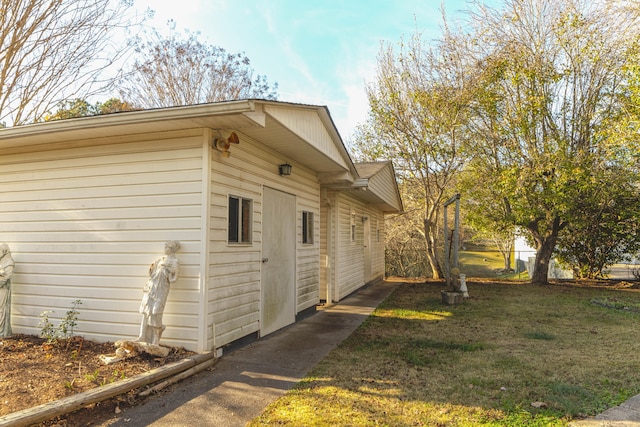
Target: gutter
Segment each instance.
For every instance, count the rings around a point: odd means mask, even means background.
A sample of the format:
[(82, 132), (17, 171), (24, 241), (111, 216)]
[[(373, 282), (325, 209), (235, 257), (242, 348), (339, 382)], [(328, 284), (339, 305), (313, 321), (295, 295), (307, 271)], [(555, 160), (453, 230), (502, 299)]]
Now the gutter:
[(358, 178), (351, 184), (351, 188), (357, 190), (361, 190), (365, 191), (367, 190), (369, 185), (368, 180), (369, 179), (362, 178)]
[(175, 121), (185, 119), (190, 119), (220, 115), (250, 113), (255, 112), (255, 101), (250, 100), (246, 101), (236, 101), (188, 106), (183, 106), (124, 112), (38, 123), (24, 125), (0, 129), (0, 140), (5, 140), (27, 136), (31, 137), (46, 134), (62, 132), (87, 130), (98, 128), (143, 124), (151, 122), (168, 121)]

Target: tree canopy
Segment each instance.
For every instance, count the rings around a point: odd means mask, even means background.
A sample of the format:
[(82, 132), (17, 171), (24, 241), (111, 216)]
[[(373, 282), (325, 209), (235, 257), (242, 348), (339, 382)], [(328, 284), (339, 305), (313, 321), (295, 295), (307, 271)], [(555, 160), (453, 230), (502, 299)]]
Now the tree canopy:
[(465, 129), (462, 125), (468, 120), (469, 104), (473, 90), (455, 78), (464, 74), (456, 45), (448, 40), (435, 47), (426, 48), (418, 33), (408, 43), (401, 43), (398, 49), (390, 45), (383, 46), (379, 55), (376, 82), (366, 88), (371, 108), (368, 123), (360, 129), (356, 139), (356, 147), (361, 155), (373, 159), (383, 157), (395, 161), (405, 196), (405, 205), (412, 214), (406, 217), (412, 225), (410, 234), (418, 233), (424, 237), (426, 256), (433, 278), (441, 278), (443, 273), (440, 260), (437, 253), (439, 236), (438, 218), (443, 204), (453, 193), (453, 185), (465, 162)]
[(610, 167), (593, 175), (592, 170), (575, 170), (576, 182), (579, 182), (579, 196), (576, 200), (573, 211), (569, 214), (567, 226), (560, 235), (557, 249), (558, 259), (572, 268), (576, 277), (587, 278), (596, 278), (605, 276), (607, 267), (621, 261), (628, 261), (631, 255), (637, 253), (640, 248), (640, 205), (639, 188), (632, 184), (638, 182), (637, 177), (629, 177), (629, 171), (618, 167)]
[(134, 109), (129, 103), (124, 102), (117, 98), (112, 98), (104, 102), (99, 102), (92, 104), (85, 100), (79, 99), (63, 101), (58, 103), (56, 112), (47, 113), (44, 117), (44, 121), (51, 121), (90, 116), (116, 113), (126, 111), (133, 111)]
[[(537, 250), (533, 282), (546, 283), (549, 262), (563, 231), (589, 212), (577, 210), (589, 192), (587, 181), (580, 179), (580, 171), (587, 170), (603, 185), (610, 170), (624, 163), (624, 158), (616, 157), (614, 153), (623, 153), (626, 140), (603, 140), (602, 126), (618, 115), (620, 106), (618, 98), (624, 91), (623, 71), (629, 60), (628, 49), (635, 44), (638, 36), (638, 15), (608, 7), (604, 4), (575, 0), (548, 2), (540, 0), (506, 1), (503, 11), (482, 7), (472, 16), (477, 49), (469, 56), (484, 68), (486, 75), (483, 80), (485, 91), (476, 106), (478, 119), (472, 124), (477, 136), (473, 164), (480, 174), (492, 177), (491, 186), (499, 201), (505, 201), (507, 218), (516, 226), (528, 232)], [(607, 145), (619, 145), (618, 150), (604, 149)]]
[[(372, 153), (396, 160), (405, 183), (413, 181), (424, 195), (425, 224), (436, 223), (432, 214), (447, 195), (460, 191), (468, 206), (478, 209), (475, 223), (508, 234), (518, 230), (527, 234), (537, 250), (533, 282), (546, 284), (549, 262), (556, 248), (573, 244), (568, 239), (597, 217), (588, 207), (615, 206), (620, 218), (637, 209), (638, 168), (638, 81), (639, 7), (627, 1), (593, 2), (582, 0), (505, 0), (499, 9), (476, 3), (464, 24), (452, 29), (446, 19), (444, 36), (429, 47), (401, 43), (401, 53), (394, 57), (388, 47), (382, 48), (376, 82), (369, 90), (372, 121), (368, 138), (360, 138), (359, 145), (378, 140)], [(598, 218), (614, 223), (622, 221), (612, 212)], [(435, 238), (427, 238), (427, 253), (434, 251)], [(619, 187), (611, 186), (614, 176)], [(616, 235), (622, 240), (625, 231)]]
[(277, 99), (277, 84), (271, 85), (263, 75), (255, 75), (248, 57), (241, 53), (233, 54), (220, 47), (200, 41), (197, 33), (186, 32), (184, 39), (173, 33), (166, 38), (155, 31), (149, 40), (138, 40), (135, 50), (138, 57), (120, 84), (121, 97), (128, 100), (137, 107), (152, 108), (194, 104), (252, 98)]

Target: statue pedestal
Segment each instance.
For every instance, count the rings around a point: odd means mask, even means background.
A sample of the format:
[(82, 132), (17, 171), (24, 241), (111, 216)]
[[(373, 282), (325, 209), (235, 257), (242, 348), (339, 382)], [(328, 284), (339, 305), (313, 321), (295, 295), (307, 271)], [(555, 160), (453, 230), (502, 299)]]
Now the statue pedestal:
[(169, 354), (170, 350), (169, 348), (143, 342), (127, 340), (120, 340), (115, 343), (116, 350), (114, 356), (101, 355), (100, 360), (106, 364), (111, 364), (144, 353), (157, 357), (164, 358)]
[(444, 291), (441, 291), (442, 298), (442, 302), (447, 305), (462, 304), (464, 300), (464, 295), (462, 292), (446, 291), (442, 290)]

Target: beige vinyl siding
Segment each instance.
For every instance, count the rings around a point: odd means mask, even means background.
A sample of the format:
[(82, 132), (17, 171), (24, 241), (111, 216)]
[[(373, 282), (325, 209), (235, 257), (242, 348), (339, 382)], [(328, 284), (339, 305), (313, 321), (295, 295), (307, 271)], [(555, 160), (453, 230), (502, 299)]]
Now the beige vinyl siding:
[[(340, 300), (347, 296), (367, 283), (384, 275), (384, 238), (379, 243), (376, 238), (376, 227), (384, 227), (382, 213), (352, 196), (346, 193), (337, 193), (337, 202), (338, 216), (337, 235), (338, 243), (334, 262), (335, 268), (335, 280), (337, 284), (337, 295), (334, 300)], [(365, 277), (364, 232), (363, 217), (368, 217), (370, 224), (370, 237), (371, 277)], [(355, 212), (355, 241), (351, 240), (351, 212)]]
[[(336, 252), (336, 266), (337, 300), (344, 298), (357, 289), (364, 285), (364, 276), (363, 261), (364, 257), (363, 244), (363, 231), (361, 219), (363, 212), (360, 204), (354, 199), (349, 197), (342, 193), (338, 193), (339, 196), (337, 205), (338, 213), (338, 237)], [(351, 238), (351, 222), (352, 211), (355, 215), (355, 242)]]
[[(317, 155), (326, 155), (346, 170), (350, 167), (347, 162), (325, 124), (321, 121), (317, 119), (317, 112), (312, 110), (306, 110), (284, 106), (269, 105), (264, 108), (266, 112), (278, 121), (288, 127), (291, 131), (317, 150)], [(282, 141), (283, 144), (287, 144), (287, 141)]]
[(46, 310), (54, 310), (49, 316), (56, 324), (71, 306), (72, 301), (80, 299), (77, 333), (87, 338), (103, 341), (137, 337), (141, 318), (138, 310), (150, 263), (163, 255), (165, 240), (180, 240), (184, 246), (178, 255), (181, 264), (179, 277), (171, 289), (163, 320), (167, 327), (162, 340), (167, 344), (196, 349), (199, 273), (197, 253), (201, 236), (201, 154), (202, 134), (200, 130), (95, 141), (73, 141), (71, 149), (60, 145), (54, 150), (0, 156), (0, 240), (10, 244), (16, 265), (13, 281), (12, 321), (14, 332), (38, 334), (39, 314)]
[(395, 182), (395, 177), (393, 173), (393, 169), (390, 162), (377, 173), (368, 179), (369, 192), (370, 190), (387, 203), (392, 206), (397, 210), (401, 210), (401, 203)]
[[(177, 239), (184, 245), (178, 254), (180, 269), (178, 281), (172, 286), (163, 319), (167, 327), (161, 342), (198, 351), (220, 347), (260, 330), (263, 193), (266, 186), (295, 196), (295, 236), (295, 314), (317, 305), (321, 297), (338, 301), (384, 271), (383, 244), (377, 248), (375, 220), (383, 225), (383, 214), (358, 197), (392, 211), (394, 203), (402, 207), (398, 197), (386, 203), (377, 195), (393, 193), (392, 167), (369, 170), (379, 176), (371, 177), (369, 193), (325, 188), (328, 197), (321, 197), (321, 182), (346, 183), (359, 178), (325, 107), (255, 101), (126, 113), (6, 129), (0, 137), (4, 149), (0, 161), (0, 240), (9, 243), (17, 265), (13, 281), (13, 323), (16, 333), (38, 333), (39, 314), (46, 310), (55, 310), (50, 317), (56, 324), (76, 299), (81, 299), (78, 334), (103, 341), (137, 337), (141, 318), (138, 310), (150, 263), (163, 255), (164, 241)], [(229, 244), (227, 240), (229, 195), (252, 200), (251, 244)], [(229, 158), (210, 146), (214, 136), (226, 136), (233, 130), (238, 134), (241, 143), (231, 145)], [(363, 215), (371, 226), (371, 270), (363, 268)], [(302, 243), (302, 217), (304, 211), (314, 213), (313, 244)], [(350, 209), (356, 209), (356, 242), (350, 240)], [(292, 176), (278, 176), (278, 165), (287, 162), (293, 166)]]
[[(233, 146), (229, 158), (214, 150), (212, 154), (211, 235), (210, 247), (209, 298), (210, 327), (213, 337), (213, 346), (218, 348), (259, 330), (261, 277), (262, 193), (265, 186), (296, 196), (296, 232), (296, 283), (297, 313), (318, 303), (319, 279), (319, 183), (313, 172), (254, 141), (237, 130), (241, 143)], [(252, 244), (227, 244), (228, 207), (227, 202), (229, 194), (253, 200)], [(303, 209), (315, 213), (315, 239), (312, 245), (302, 245), (301, 222)], [(278, 176), (278, 165), (288, 161), (293, 167), (292, 176)]]
[[(379, 278), (384, 277), (385, 269), (384, 237), (384, 217), (381, 213), (371, 210), (371, 215), (370, 219), (371, 223), (371, 248), (372, 266), (371, 270), (372, 276), (369, 280), (373, 280)], [(379, 232), (379, 241), (378, 238), (378, 230)]]
[[(297, 220), (296, 218), (297, 228), (296, 239), (298, 247), (296, 276), (297, 288), (297, 301), (296, 314), (307, 308), (314, 306), (319, 303), (320, 261), (320, 210), (319, 187), (316, 183), (313, 193), (307, 193), (306, 197), (298, 196)], [(302, 243), (302, 212), (305, 211), (313, 213), (313, 243)]]

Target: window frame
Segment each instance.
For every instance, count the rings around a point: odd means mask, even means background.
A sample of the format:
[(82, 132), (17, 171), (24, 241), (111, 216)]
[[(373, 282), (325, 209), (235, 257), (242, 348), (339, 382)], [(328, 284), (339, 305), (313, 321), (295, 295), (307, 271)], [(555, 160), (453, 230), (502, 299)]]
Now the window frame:
[(311, 245), (315, 243), (314, 236), (314, 212), (302, 210), (302, 243)]
[(253, 200), (245, 197), (229, 194), (227, 198), (228, 205), (227, 210), (228, 219), (227, 224), (227, 244), (232, 245), (252, 245), (252, 239), (253, 205)]
[(357, 238), (356, 237), (356, 213), (354, 209), (351, 209), (350, 230), (350, 242), (352, 243), (356, 243)]

